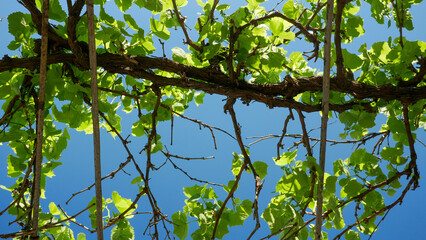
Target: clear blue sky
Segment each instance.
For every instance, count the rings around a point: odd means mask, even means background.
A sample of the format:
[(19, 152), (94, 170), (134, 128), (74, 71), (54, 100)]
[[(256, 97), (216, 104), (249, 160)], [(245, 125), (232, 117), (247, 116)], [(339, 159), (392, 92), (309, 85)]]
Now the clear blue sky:
[[(158, 130), (164, 144), (172, 154), (189, 157), (204, 157), (215, 156), (215, 159), (207, 160), (186, 161), (176, 159), (174, 162), (184, 169), (193, 177), (212, 182), (225, 183), (233, 179), (231, 171), (232, 152), (240, 153), (237, 143), (221, 132), (215, 132), (218, 151), (214, 148), (209, 129), (199, 129), (199, 125), (175, 117), (173, 145), (170, 145), (170, 123), (161, 123)], [(40, 201), (45, 210), (50, 202), (60, 204), (70, 215), (87, 206), (88, 201), (94, 196), (94, 191), (86, 192), (72, 200), (68, 206), (64, 203), (70, 196), (93, 183), (93, 170), (92, 137), (70, 129), (71, 139), (61, 158), (63, 165), (57, 168), (53, 179), (48, 179), (47, 198)], [(426, 198), (425, 181), (421, 180), (419, 189), (409, 192), (402, 205), (394, 208), (380, 226), (380, 230), (374, 234), (373, 239), (423, 239), (426, 234), (426, 210), (421, 207)], [(237, 116), (242, 128), (242, 133), (247, 146), (252, 140), (244, 138), (271, 134), (281, 134), (284, 119), (289, 112), (284, 109), (270, 109), (262, 104), (253, 103), (248, 107), (238, 103), (236, 107)], [(151, 187), (162, 211), (170, 216), (174, 212), (182, 209), (185, 197), (181, 187), (193, 186), (197, 182), (190, 182), (187, 177), (168, 164), (159, 171), (153, 173)], [(268, 174), (260, 198), (261, 211), (266, 207), (282, 171), (278, 166), (274, 166), (272, 158), (276, 155), (276, 139), (271, 139), (251, 146), (250, 150), (252, 161), (263, 161), (269, 164)], [(191, 105), (185, 115), (202, 121), (207, 124), (222, 128), (233, 134), (232, 123), (229, 115), (223, 113), (223, 96), (206, 96), (204, 104), (199, 106)], [(125, 161), (127, 156), (122, 147), (120, 141), (112, 139), (108, 133), (102, 130), (102, 145), (101, 149), (103, 176), (119, 167), (120, 163)], [(132, 176), (120, 172), (114, 179), (103, 181), (103, 191), (105, 198), (110, 197), (112, 191), (118, 190), (121, 196), (133, 199), (138, 191), (135, 186), (128, 183), (138, 174), (129, 167), (124, 169)], [(3, 35), (0, 44), (0, 57), (5, 54), (14, 55), (6, 47), (11, 38), (7, 31), (7, 15), (15, 11), (27, 11), (15, 0), (1, 0), (0, 18), (4, 18), (0, 25), (0, 31)], [(376, 24), (369, 17), (364, 24), (366, 35), (360, 38), (356, 44), (368, 43), (369, 48), (374, 41), (386, 41), (388, 36), (397, 37), (397, 31)], [(415, 31), (403, 33), (411, 40), (426, 40), (426, 32), (423, 25), (426, 21), (426, 3), (415, 6), (413, 12)], [(11, 153), (7, 146), (3, 144), (0, 148), (0, 185), (10, 186), (13, 182), (7, 178), (6, 163), (7, 155)], [(253, 199), (254, 184), (251, 175), (245, 174), (235, 197)], [(330, 165), (337, 158), (345, 159), (352, 150), (351, 145), (329, 148), (327, 158)], [(231, 228), (231, 234), (226, 235), (224, 239), (240, 239), (241, 233), (246, 237), (255, 225), (250, 216), (244, 226)], [(136, 239), (148, 239), (141, 235), (151, 215), (137, 215), (131, 223), (136, 232)], [(136, 113), (126, 114), (122, 113), (122, 135), (126, 136), (131, 133), (131, 125), (137, 118)], [(131, 137), (131, 148), (135, 156), (142, 164), (145, 155), (136, 154), (145, 146), (146, 140)], [(179, 37), (166, 43), (166, 55), (171, 58), (171, 48), (177, 46), (183, 47), (180, 29), (177, 31), (171, 30), (172, 35), (179, 32)], [(18, 230), (15, 226), (7, 227), (12, 218), (4, 215), (0, 217), (0, 234)], [(425, 174), (426, 166), (424, 159), (426, 149), (422, 145), (416, 144), (420, 172)], [(329, 138), (338, 139), (337, 135), (344, 128), (334, 119), (330, 119)], [(320, 118), (318, 113), (306, 115), (308, 129), (317, 129), (320, 125)], [(137, 7), (133, 6), (129, 11), (142, 27), (147, 21)], [(0, 189), (0, 211), (11, 201), (10, 193)], [(190, 4), (183, 10), (189, 19), (194, 18), (196, 2), (189, 0)], [(266, 223), (261, 220), (262, 228), (255, 236), (254, 240), (270, 234)], [(297, 117), (296, 120), (290, 123), (288, 133), (301, 133)], [(144, 198), (139, 203), (138, 211), (151, 211)], [(161, 154), (155, 154), (153, 164), (160, 165), (166, 160)], [(85, 230), (74, 225), (73, 229), (75, 234), (82, 232), (88, 234)], [(292, 146), (294, 140), (288, 138), (285, 142), (285, 148)], [(216, 191), (222, 198), (226, 196), (224, 191), (217, 187)], [(299, 148), (299, 159), (304, 159), (304, 150)], [(121, 18), (120, 12), (116, 9), (110, 8), (114, 14)], [(319, 136), (319, 130), (313, 130), (313, 136)], [(89, 227), (88, 219), (79, 219)], [(425, 140), (424, 130), (418, 137)], [(87, 239), (94, 239), (96, 235), (87, 235)], [(318, 155), (319, 145), (314, 150), (314, 154)], [(363, 16), (369, 16), (368, 12), (362, 12)], [(334, 237), (333, 231), (328, 237)], [(110, 231), (106, 231), (108, 237)]]

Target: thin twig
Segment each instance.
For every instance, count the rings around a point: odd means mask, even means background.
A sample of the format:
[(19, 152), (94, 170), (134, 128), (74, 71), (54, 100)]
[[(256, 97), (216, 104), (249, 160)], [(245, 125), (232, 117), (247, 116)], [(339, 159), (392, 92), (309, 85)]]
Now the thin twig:
[(196, 50), (201, 52), (202, 50), (202, 48), (194, 43), (191, 39), (189, 35), (184, 22), (185, 22), (185, 19), (181, 14), (177, 6), (176, 1), (177, 0), (172, 0), (174, 11), (175, 14), (182, 29), (186, 39), (186, 42), (184, 42)]
[(223, 187), (223, 185), (221, 184), (214, 183), (203, 180), (198, 179), (191, 176), (184, 170), (178, 166), (172, 161), (170, 157), (173, 156), (167, 152), (162, 151), (162, 152), (166, 157), (168, 161), (172, 164), (174, 168), (180, 171), (190, 179), (190, 180), (195, 181), (212, 185), (216, 186), (220, 186)]
[[(110, 179), (114, 178), (116, 173), (123, 169), (130, 161), (131, 160), (128, 156), (127, 160), (119, 165), (119, 168), (113, 171), (109, 174), (101, 178), (102, 181), (107, 178), (111, 178)], [(79, 191), (80, 192), (73, 193), (71, 197), (66, 201), (66, 204), (70, 204), (68, 203), (76, 196), (84, 192), (89, 190), (96, 185), (94, 183), (88, 187), (84, 189)]]
[[(164, 104), (161, 104), (161, 106), (167, 109), (172, 112), (172, 113), (177, 115), (182, 118), (193, 122), (199, 124), (199, 125), (209, 129), (211, 133), (213, 140), (215, 149), (217, 149), (216, 139), (214, 134), (213, 130), (217, 130), (224, 133), (233, 139), (237, 141), (237, 139), (231, 134), (224, 130), (220, 128), (209, 125), (204, 123), (199, 120), (190, 118), (184, 115), (172, 110), (170, 107)], [(201, 127), (200, 128), (201, 130)]]
[[(277, 144), (277, 160), (280, 156), (280, 149), (284, 148), (282, 142), (287, 132), (287, 127), (290, 119), (294, 120), (294, 116), (293, 115), (291, 107), (289, 110), (289, 114), (284, 122), (284, 124), (281, 136)], [(250, 143), (249, 145), (251, 145)]]

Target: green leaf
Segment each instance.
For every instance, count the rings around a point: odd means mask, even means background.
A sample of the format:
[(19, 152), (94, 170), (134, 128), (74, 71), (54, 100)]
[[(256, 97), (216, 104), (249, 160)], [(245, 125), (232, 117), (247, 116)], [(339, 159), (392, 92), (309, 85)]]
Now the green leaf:
[(4, 131), (0, 133), (0, 143), (2, 142), (6, 142), (13, 141), (21, 139), (21, 138), (26, 136), (25, 131), (20, 130), (17, 130), (13, 131)]
[(234, 176), (235, 176), (239, 173), (241, 168), (243, 164), (243, 161), (242, 156), (237, 154), (238, 153), (233, 152), (233, 155), (232, 166), (231, 170)]
[(342, 208), (339, 208), (334, 211), (335, 214), (333, 220), (334, 226), (337, 230), (341, 229), (345, 227), (345, 225), (342, 212)]
[(107, 0), (94, 0), (94, 4), (97, 5), (101, 5), (105, 4)]
[(60, 211), (54, 202), (51, 202), (49, 205), (49, 209), (51, 214), (54, 215), (60, 215), (61, 213)]
[(65, 22), (67, 18), (67, 14), (66, 13), (62, 8), (59, 2), (59, 0), (50, 0), (49, 7), (49, 18), (55, 20), (59, 22)]
[(373, 154), (367, 152), (365, 148), (362, 148), (358, 149), (353, 152), (352, 153), (350, 157), (350, 164), (353, 165), (359, 165), (371, 163), (371, 164), (375, 164), (379, 161), (378, 160)]
[(222, 47), (222, 45), (217, 43), (212, 43), (205, 47), (203, 53), (206, 59), (211, 59), (215, 57), (219, 52)]
[(276, 50), (278, 51), (272, 51), (267, 54), (269, 62), (267, 63), (269, 67), (274, 68), (281, 68), (285, 59), (284, 53), (280, 51)]
[(357, 232), (353, 230), (348, 230), (350, 231), (345, 232), (345, 239), (348, 240), (361, 240), (359, 233), (360, 232)]
[(332, 194), (336, 192), (336, 186), (337, 178), (338, 177), (334, 176), (327, 175), (327, 176), (325, 180), (325, 188), (329, 193), (333, 193)]
[(140, 120), (136, 121), (138, 122), (133, 123), (132, 128), (132, 135), (137, 136), (135, 137), (140, 137), (144, 135), (145, 135), (145, 127), (142, 121)]
[(261, 37), (265, 37), (267, 36), (267, 32), (269, 29), (266, 25), (262, 24), (263, 25), (260, 25), (252, 29), (251, 30), (251, 31), (254, 37), (255, 36)]
[(131, 182), (131, 184), (136, 184), (142, 182), (142, 177), (140, 176), (138, 176), (134, 178)]
[(167, 12), (162, 12), (160, 16), (160, 22), (164, 23), (168, 28), (176, 27), (180, 26), (179, 22), (175, 14), (174, 14), (170, 11), (165, 11)]
[(285, 22), (283, 19), (279, 18), (276, 18), (269, 21), (268, 20), (268, 25), (272, 33), (272, 34), (277, 35), (281, 34), (284, 30)]
[(191, 187), (185, 187), (183, 188), (184, 192), (184, 194), (189, 200), (197, 198), (200, 198), (203, 193), (204, 193), (205, 190), (206, 184), (205, 187), (202, 187), (196, 184), (197, 185), (195, 185)]
[(284, 40), (289, 40), (294, 41), (295, 37), (295, 36), (294, 32), (285, 30), (292, 26), (291, 25), (291, 24), (287, 22), (283, 19), (279, 18), (274, 18), (267, 22), (268, 25), (273, 35), (277, 36), (281, 39), (281, 43)]
[(363, 63), (362, 59), (358, 56), (354, 54), (350, 53), (345, 49), (342, 49), (342, 53), (344, 61), (345, 66), (351, 69), (356, 69), (360, 67)]
[(189, 229), (187, 219), (187, 215), (184, 213), (179, 211), (175, 213), (174, 213), (171, 218), (174, 224), (173, 225), (174, 228), (173, 233), (180, 239), (186, 239), (188, 235), (188, 231)]
[(28, 36), (32, 34), (32, 31), (30, 30), (32, 22), (30, 14), (25, 14), (21, 12), (14, 12), (8, 16), (8, 24), (9, 32), (17, 38), (19, 39), (24, 36)]
[[(116, 191), (113, 191), (112, 196), (113, 201), (115, 206), (119, 211), (121, 213), (122, 213), (128, 209), (131, 206), (132, 202), (130, 199), (126, 199), (121, 197)], [(132, 213), (137, 207), (137, 203), (135, 206), (135, 208), (129, 210), (127, 213), (128, 214)]]
[(297, 150), (295, 150), (291, 152), (284, 152), (278, 159), (274, 158), (275, 164), (279, 166), (284, 166), (290, 164), (293, 160), (294, 162), (296, 155), (297, 157)]
[(390, 185), (390, 187), (392, 187), (396, 189), (398, 189), (402, 187), (402, 186), (398, 179), (397, 179), (393, 181), (392, 182)]
[(141, 0), (144, 2), (143, 5), (145, 8), (155, 13), (161, 12), (163, 8), (163, 4), (161, 0)]
[(157, 20), (153, 18), (151, 18), (150, 21), (150, 28), (153, 33), (157, 36), (165, 40), (168, 40), (170, 36), (170, 33), (164, 24)]
[(77, 240), (86, 240), (86, 235), (83, 233), (79, 233), (77, 236)]
[(11, 188), (13, 189), (10, 189), (3, 185), (0, 185), (0, 189), (1, 189), (11, 192), (15, 189)]
[(400, 133), (405, 132), (405, 126), (402, 120), (394, 117), (390, 117), (387, 122), (388, 127), (389, 125), (389, 130), (393, 133)]
[(218, 228), (217, 226), (216, 236), (218, 239), (222, 239), (225, 235), (229, 233), (229, 229), (228, 228), (229, 222), (227, 218), (221, 218), (219, 221)]
[[(178, 7), (182, 7), (187, 5), (188, 1), (189, 0), (176, 0), (176, 4)], [(215, 9), (220, 10), (218, 8)], [(218, 7), (221, 6), (220, 4)]]
[(244, 7), (240, 8), (233, 14), (229, 17), (235, 21), (235, 26), (239, 26), (243, 25), (247, 23), (252, 19), (252, 15), (250, 11), (247, 7)]
[(133, 240), (135, 237), (134, 230), (132, 226), (130, 225), (129, 224), (127, 219), (120, 219), (118, 224), (111, 230), (111, 239), (114, 240)]
[(283, 206), (280, 204), (274, 203), (270, 203), (263, 213), (262, 217), (267, 223), (270, 229), (271, 233), (275, 233), (280, 230), (283, 226), (286, 226), (286, 224), (289, 224), (289, 220), (295, 219), (298, 215), (297, 211), (295, 211), (294, 207), (288, 204), (287, 204)]
[(22, 43), (19, 41), (14, 41), (14, 40), (10, 42), (7, 47), (8, 47), (8, 49), (13, 51), (17, 49), (21, 46)]
[[(230, 180), (227, 185), (224, 185), (223, 187), (225, 191), (229, 193), (235, 184), (235, 180)], [(237, 190), (239, 186), (237, 184), (236, 188)]]
[(104, 8), (101, 4), (100, 8), (99, 19), (103, 22), (110, 24), (113, 24), (115, 21), (115, 19), (110, 15), (106, 13)]
[(119, 9), (120, 9), (120, 11), (124, 13), (124, 12), (130, 8), (133, 2), (132, 0), (114, 0), (114, 1)]
[[(153, 143), (152, 142), (151, 148), (151, 152), (152, 154), (160, 151), (163, 149), (163, 145), (161, 141), (158, 140), (160, 138), (158, 137), (157, 137), (157, 141)], [(160, 135), (156, 135), (158, 136)]]
[(61, 240), (74, 240), (73, 231), (69, 228), (64, 226), (62, 227), (61, 227), (56, 236), (56, 239)]
[(253, 166), (260, 178), (260, 179), (264, 179), (265, 176), (267, 176), (267, 172), (268, 166), (265, 162), (257, 161), (256, 160), (253, 164)]
[(218, 5), (216, 9), (216, 10), (221, 11), (222, 11), (226, 10), (230, 8), (230, 5), (226, 4), (220, 4), (222, 5)]
[(21, 175), (22, 173), (26, 168), (25, 159), (23, 158), (18, 158), (12, 155), (9, 155), (7, 158), (7, 162), (8, 164), (7, 169), (9, 178), (10, 177), (17, 177)]
[(360, 9), (361, 8), (355, 5), (349, 4), (345, 6), (345, 9), (346, 13), (351, 14), (349, 15), (353, 15), (357, 14)]
[(248, 7), (251, 9), (257, 8), (257, 6), (261, 3), (265, 1), (266, 0), (246, 0), (247, 4), (248, 2)]
[(204, 96), (205, 98), (205, 93), (201, 92), (195, 92), (194, 97), (195, 103), (197, 106), (201, 104), (203, 104)]
[(357, 195), (360, 194), (362, 189), (363, 189), (363, 185), (360, 183), (355, 179), (351, 179), (341, 190), (341, 197), (344, 198), (347, 196), (348, 199)]
[(182, 49), (178, 47), (174, 47), (173, 49), (172, 47), (172, 56), (173, 60), (177, 62), (182, 63), (187, 59), (186, 54), (186, 52)]
[(247, 217), (251, 215), (253, 211), (253, 202), (247, 199), (246, 199), (238, 206), (237, 210), (240, 211), (244, 212), (246, 216)]
[(132, 86), (136, 85), (137, 81), (134, 79), (135, 78), (129, 75), (126, 75), (125, 80), (125, 81), (128, 86)]
[(124, 15), (124, 19), (129, 26), (133, 29), (137, 31), (140, 29), (133, 17), (129, 14), (124, 14), (123, 17)]
[(387, 191), (387, 195), (390, 196), (394, 196), (394, 195), (397, 191), (393, 189), (388, 189)]
[(372, 113), (364, 112), (366, 111), (361, 111), (359, 115), (358, 123), (361, 127), (366, 128), (371, 128), (375, 126), (376, 125), (375, 120), (376, 115)]
[(295, 33), (291, 31), (284, 31), (280, 33), (279, 36), (282, 40), (287, 40), (294, 41), (295, 39)]
[(303, 198), (306, 191), (309, 191), (309, 179), (306, 173), (307, 172), (300, 169), (295, 169), (293, 173), (283, 177), (280, 179), (276, 186), (276, 191), (287, 194), (293, 194), (295, 199), (299, 199)]
[(401, 143), (397, 143), (395, 147), (394, 148), (390, 147), (384, 147), (380, 154), (383, 158), (383, 159), (388, 160), (393, 164), (401, 165), (405, 163), (407, 159), (400, 156), (403, 154), (403, 147)]
[(373, 43), (372, 48), (374, 54), (376, 58), (378, 58), (381, 62), (385, 64), (388, 62), (387, 57), (387, 56), (391, 50), (388, 43), (386, 42), (375, 42), (377, 43)]
[[(55, 20), (59, 22), (65, 22), (67, 15), (63, 10), (59, 2), (59, 0), (49, 0), (49, 18)], [(43, 1), (41, 0), (36, 0), (35, 2), (38, 9), (40, 10), (42, 9)]]
[(204, 193), (202, 197), (205, 199), (216, 199), (218, 197), (215, 193), (213, 189), (214, 188), (209, 187), (208, 189), (206, 184), (204, 188), (203, 187)]
[(363, 28), (363, 20), (360, 16), (356, 16), (352, 15), (348, 18), (346, 25), (347, 27), (342, 29), (347, 33), (348, 36), (353, 37), (358, 37), (364, 34), (365, 30)]
[(134, 0), (134, 2), (138, 7), (143, 8), (145, 5), (145, 1), (143, 0)]
[(293, 69), (297, 69), (300, 68), (305, 61), (301, 52), (292, 52), (289, 57), (290, 61), (290, 65)]
[(294, 7), (296, 6), (293, 0), (289, 0), (291, 1), (287, 1), (283, 6), (282, 10), (284, 15), (285, 15), (290, 18), (294, 19), (298, 18), (298, 9)]

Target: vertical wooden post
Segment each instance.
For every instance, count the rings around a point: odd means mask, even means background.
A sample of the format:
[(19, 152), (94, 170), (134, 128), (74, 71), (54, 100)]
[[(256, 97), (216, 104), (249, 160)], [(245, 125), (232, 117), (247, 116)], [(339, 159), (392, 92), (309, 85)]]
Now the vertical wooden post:
[(94, 151), (95, 180), (96, 197), (97, 239), (99, 240), (103, 240), (103, 218), (102, 212), (103, 208), (102, 203), (102, 196), (101, 173), (100, 146), (99, 118), (98, 97), (97, 72), (96, 49), (95, 34), (94, 15), (93, 0), (87, 0), (88, 33), (89, 41), (89, 58), (90, 62), (91, 84), (92, 106), (93, 133)]
[(32, 239), (38, 239), (38, 232), (39, 224), (38, 226), (40, 200), (41, 190), (40, 184), (41, 180), (41, 171), (43, 156), (42, 152), (43, 140), (44, 107), (45, 103), (45, 89), (47, 74), (47, 63), (48, 41), (48, 30), (49, 0), (44, 0), (42, 10), (42, 28), (41, 32), (42, 38), (41, 43), (40, 66), (39, 93), (37, 106), (36, 141), (36, 150), (34, 165), (34, 174), (32, 210), (33, 212), (32, 225), (32, 229), (36, 231), (32, 235)]
[(324, 59), (323, 82), (322, 114), (321, 129), (320, 156), (319, 161), (320, 169), (317, 196), (316, 223), (315, 240), (321, 240), (322, 224), (323, 220), (322, 217), (323, 211), (322, 207), (323, 203), (323, 198), (322, 194), (323, 190), (325, 166), (326, 152), (327, 127), (329, 107), (329, 100), (330, 78), (330, 65), (331, 39), (333, 16), (334, 0), (327, 0), (327, 16), (325, 36), (324, 49)]

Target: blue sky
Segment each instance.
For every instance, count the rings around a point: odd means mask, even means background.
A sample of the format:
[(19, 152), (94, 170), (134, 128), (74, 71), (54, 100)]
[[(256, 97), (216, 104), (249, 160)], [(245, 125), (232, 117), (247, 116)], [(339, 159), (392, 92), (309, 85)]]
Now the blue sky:
[[(193, 177), (216, 183), (226, 183), (233, 178), (231, 171), (232, 152), (240, 153), (237, 143), (228, 136), (220, 132), (215, 132), (218, 149), (214, 149), (210, 131), (204, 128), (200, 130), (198, 125), (180, 118), (175, 118), (174, 128), (173, 145), (170, 145), (170, 123), (160, 123), (158, 130), (164, 144), (172, 154), (189, 157), (204, 157), (215, 156), (215, 159), (187, 161), (177, 159), (173, 161)], [(46, 198), (41, 201), (43, 209), (47, 209), (48, 203), (53, 202), (61, 205), (67, 213), (72, 214), (84, 208), (94, 195), (94, 190), (86, 192), (76, 197), (67, 206), (65, 202), (72, 194), (85, 188), (93, 183), (93, 169), (92, 136), (70, 129), (71, 139), (61, 158), (63, 165), (57, 168), (53, 179), (48, 179)], [(422, 187), (425, 181), (421, 180), (419, 189), (409, 192), (401, 206), (396, 206), (380, 225), (380, 230), (373, 235), (373, 239), (422, 239), (426, 234), (424, 226), (426, 219), (426, 211), (421, 204), (426, 197), (426, 190)], [(255, 140), (245, 138), (272, 134), (280, 134), (288, 111), (284, 109), (270, 109), (262, 104), (253, 103), (248, 106), (238, 103), (235, 108), (238, 119), (242, 127), (242, 133), (246, 145)], [(174, 170), (172, 164), (167, 164), (152, 175), (151, 187), (162, 211), (170, 216), (174, 212), (182, 209), (185, 197), (181, 188), (201, 183), (191, 182), (181, 172)], [(260, 209), (266, 207), (282, 171), (278, 166), (274, 166), (272, 158), (276, 155), (276, 139), (269, 139), (251, 146), (250, 150), (252, 161), (263, 161), (269, 164), (268, 175), (260, 196)], [(231, 118), (223, 112), (224, 97), (207, 95), (202, 105), (191, 104), (185, 115), (202, 121), (207, 124), (221, 128), (233, 134)], [(102, 131), (101, 140), (102, 171), (105, 176), (126, 160), (127, 155), (118, 139), (113, 139), (107, 131)], [(114, 179), (108, 179), (103, 182), (103, 192), (105, 197), (111, 197), (111, 191), (118, 190), (121, 196), (134, 199), (138, 188), (128, 183), (138, 174), (129, 167), (124, 170), (132, 176), (119, 172)], [(398, 31), (374, 24), (370, 17), (364, 24), (366, 35), (360, 38), (356, 44), (367, 43), (369, 48), (374, 41), (386, 41), (388, 36), (396, 37)], [(426, 6), (424, 3), (413, 8), (415, 30), (411, 32), (404, 32), (408, 39), (426, 41), (426, 32), (424, 28)], [(235, 197), (254, 199), (254, 184), (251, 175), (245, 173)], [(329, 170), (333, 160), (347, 158), (352, 150), (351, 144), (337, 147), (330, 147), (327, 156)], [(0, 148), (0, 185), (10, 186), (14, 183), (6, 177), (6, 156), (11, 153), (7, 146), (3, 144)], [(250, 216), (245, 226), (230, 228), (231, 233), (223, 239), (240, 239), (242, 232), (245, 239), (254, 226)], [(0, 21), (0, 30), (3, 38), (0, 44), (0, 57), (5, 54), (14, 55), (6, 47), (11, 38), (7, 33), (7, 20)], [(141, 235), (151, 215), (139, 215), (134, 218), (132, 225), (136, 231), (136, 239), (147, 239)], [(17, 1), (8, 1), (0, 9), (0, 19), (15, 11), (27, 12)], [(308, 129), (315, 129), (312, 136), (319, 136), (320, 117), (318, 113), (305, 114)], [(137, 118), (137, 113), (122, 114), (122, 136), (131, 134), (131, 125)], [(144, 146), (147, 140), (130, 137), (132, 152), (141, 165), (145, 157), (137, 154)], [(171, 58), (171, 48), (177, 46), (183, 47), (181, 35), (179, 31), (171, 30), (172, 35), (179, 32), (179, 37), (166, 43), (166, 55)], [(344, 128), (334, 119), (330, 119), (329, 136), (333, 139), (338, 139), (338, 134)], [(420, 173), (424, 173), (426, 169), (424, 159), (426, 148), (416, 143)], [(14, 226), (9, 228), (7, 223), (13, 220), (4, 214), (0, 219), (0, 233), (19, 230)], [(10, 193), (0, 189), (0, 211), (10, 203)], [(190, 18), (195, 16), (196, 1), (189, 0), (190, 4), (184, 8), (184, 14)], [(143, 13), (134, 5), (129, 11), (144, 27)], [(288, 133), (301, 133), (297, 117), (290, 123)], [(269, 234), (266, 222), (261, 221), (262, 227), (253, 239), (258, 239)], [(138, 212), (151, 211), (144, 198), (139, 203)], [(154, 157), (154, 163), (158, 166), (165, 162), (165, 157), (157, 153)], [(305, 150), (299, 147), (298, 159), (304, 159)], [(216, 192), (222, 199), (226, 196), (224, 191), (215, 187)], [(286, 138), (285, 148), (292, 146), (294, 139)], [(110, 8), (113, 14), (121, 18), (119, 9)], [(75, 234), (86, 231), (74, 225), (73, 229)], [(426, 139), (424, 131), (419, 133), (419, 139)], [(80, 219), (85, 225), (90, 225), (88, 219)], [(318, 157), (319, 145), (314, 150), (314, 154)], [(87, 235), (87, 239), (94, 239), (96, 235)], [(367, 5), (367, 12), (362, 12), (363, 16), (369, 15)], [(353, 47), (353, 53), (359, 47)], [(328, 237), (334, 237), (333, 231)]]

